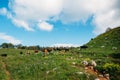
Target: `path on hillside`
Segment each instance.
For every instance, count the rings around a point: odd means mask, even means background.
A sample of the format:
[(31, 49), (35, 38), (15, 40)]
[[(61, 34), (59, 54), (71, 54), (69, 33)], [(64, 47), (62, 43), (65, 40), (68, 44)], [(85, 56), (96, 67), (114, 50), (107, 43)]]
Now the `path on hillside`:
[[(109, 80), (104, 77), (99, 77), (98, 73), (96, 73), (92, 68), (91, 70), (88, 66), (87, 69), (85, 69), (86, 72), (93, 75), (100, 80)], [(73, 67), (80, 68), (80, 66), (79, 66), (75, 66)]]
[(11, 77), (11, 75), (7, 68), (7, 66), (5, 62), (3, 60), (2, 62), (3, 68), (5, 71), (6, 77), (7, 75), (7, 80), (12, 80)]
[(98, 79), (103, 80), (109, 80), (104, 77), (100, 77), (99, 78), (98, 73), (97, 74), (94, 70), (87, 67), (89, 69), (86, 69), (87, 72), (97, 77)]

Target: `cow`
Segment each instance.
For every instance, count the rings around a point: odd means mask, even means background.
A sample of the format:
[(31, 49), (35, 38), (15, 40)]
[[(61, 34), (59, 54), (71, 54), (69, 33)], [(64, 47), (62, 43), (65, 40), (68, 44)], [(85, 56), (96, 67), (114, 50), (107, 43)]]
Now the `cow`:
[(48, 53), (48, 50), (46, 48), (44, 51), (44, 52), (45, 57)]
[(7, 57), (7, 54), (3, 53), (5, 54), (1, 54), (2, 57)]
[(40, 51), (36, 50), (35, 49), (34, 53), (38, 53)]
[(85, 45), (84, 45), (79, 47), (82, 49), (87, 49), (89, 47)]
[(22, 55), (23, 53), (21, 50), (20, 54)]

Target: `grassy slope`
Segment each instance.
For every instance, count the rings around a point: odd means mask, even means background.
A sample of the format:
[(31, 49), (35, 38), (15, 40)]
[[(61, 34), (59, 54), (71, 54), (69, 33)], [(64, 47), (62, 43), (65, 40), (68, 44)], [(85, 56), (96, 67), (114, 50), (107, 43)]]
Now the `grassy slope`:
[[(86, 53), (83, 55), (87, 54), (85, 55), (88, 56), (96, 61), (98, 65), (96, 66), (98, 67), (102, 67), (100, 68), (102, 71), (104, 65), (104, 69), (110, 74), (110, 76), (111, 80), (119, 80), (120, 78), (119, 76), (120, 72), (120, 27), (116, 27), (118, 28), (115, 28), (100, 35), (90, 41), (86, 44), (89, 47), (86, 49), (81, 49), (80, 53), (81, 52), (82, 53)], [(113, 66), (111, 66), (107, 65), (109, 64)], [(113, 48), (117, 48), (118, 49), (113, 49)], [(105, 67), (106, 65), (107, 67), (106, 69)], [(117, 65), (117, 67), (114, 66)]]
[[(111, 52), (109, 53), (116, 52), (114, 51), (120, 52), (120, 27), (116, 27), (118, 28), (111, 29), (111, 30), (104, 33), (100, 35), (93, 39), (88, 43), (87, 44), (89, 48), (88, 49), (95, 52), (100, 52), (98, 51), (105, 52)], [(117, 47), (117, 50), (112, 50), (113, 47)]]

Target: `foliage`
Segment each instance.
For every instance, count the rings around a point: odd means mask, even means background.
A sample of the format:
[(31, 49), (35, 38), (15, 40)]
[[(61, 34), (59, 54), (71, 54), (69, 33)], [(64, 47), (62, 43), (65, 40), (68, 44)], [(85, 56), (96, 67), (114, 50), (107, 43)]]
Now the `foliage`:
[(118, 75), (120, 74), (120, 65), (119, 64), (109, 63), (105, 63), (104, 65), (100, 65), (95, 67), (100, 73), (104, 73), (102, 72), (105, 71), (105, 73), (109, 73), (110, 75), (110, 79), (113, 80), (119, 80), (120, 78)]
[(109, 51), (108, 52), (112, 51), (116, 52), (114, 51), (120, 52), (120, 44), (119, 46), (120, 42), (120, 33), (119, 35), (120, 31), (120, 27), (116, 27), (118, 28), (111, 29), (106, 32), (102, 34), (101, 34), (87, 43), (86, 45), (88, 46), (88, 50), (90, 50), (96, 52), (99, 50), (100, 51), (107, 51), (105, 52)]
[(2, 43), (1, 46), (3, 48), (14, 48), (14, 45), (11, 43)]
[(105, 71), (109, 73), (111, 77), (110, 76), (111, 80), (119, 80), (120, 78), (118, 75), (120, 74), (120, 65), (112, 63), (107, 63), (102, 67), (106, 70)]
[(120, 53), (113, 53), (109, 55), (111, 56), (111, 57), (120, 59)]
[[(100, 54), (94, 53), (90, 53), (92, 52), (85, 50), (87, 51), (83, 53), (83, 52), (78, 51), (78, 49), (74, 49), (74, 53), (70, 50), (69, 52), (65, 52), (65, 54), (64, 54), (59, 51), (53, 51), (48, 55), (44, 57), (41, 55), (44, 54), (40, 52), (37, 54), (35, 54), (33, 50), (19, 49), (0, 49), (0, 54), (5, 53), (9, 55), (5, 58), (0, 58), (2, 63), (3, 60), (7, 66), (8, 71), (11, 73), (11, 76), (13, 80), (23, 80), (27, 79), (32, 80), (38, 80), (38, 79), (42, 80), (47, 79), (47, 80), (51, 79), (58, 80), (78, 80), (94, 80), (95, 78), (95, 77), (91, 75), (87, 76), (89, 75), (85, 73), (83, 68), (82, 61), (85, 60), (89, 62), (92, 60), (95, 60), (97, 63), (96, 69), (100, 72), (105, 71), (107, 72), (107, 70), (109, 74), (112, 75), (111, 78), (113, 80), (120, 77), (118, 76), (120, 67), (114, 66), (112, 65), (117, 65), (112, 63), (112, 58), (110, 57), (106, 58), (107, 55), (104, 55), (104, 53)], [(2, 64), (0, 65), (2, 72), (1, 70), (0, 77), (1, 79), (6, 80), (6, 76), (5, 71), (2, 66), (3, 66)], [(105, 63), (109, 63), (113, 68), (111, 70), (111, 67), (108, 67), (108, 64)], [(83, 72), (83, 74), (77, 74), (77, 72)], [(109, 70), (110, 71), (113, 73), (115, 74), (111, 74), (110, 74)], [(30, 54), (26, 54), (29, 50)], [(24, 54), (19, 54), (22, 52)], [(114, 73), (111, 71), (115, 71)], [(118, 72), (116, 72), (117, 71), (118, 69)], [(108, 69), (110, 68), (110, 70)], [(4, 74), (1, 74), (2, 73)]]

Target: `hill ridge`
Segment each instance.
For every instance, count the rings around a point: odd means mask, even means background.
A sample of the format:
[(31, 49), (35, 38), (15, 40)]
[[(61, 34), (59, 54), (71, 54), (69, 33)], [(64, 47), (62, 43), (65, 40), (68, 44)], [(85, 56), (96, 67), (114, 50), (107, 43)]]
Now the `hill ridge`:
[(111, 50), (112, 49), (116, 49), (120, 50), (120, 27), (118, 27), (116, 28), (110, 29), (108, 30), (104, 33), (99, 35), (93, 39), (90, 40), (86, 45), (91, 49), (95, 48), (98, 49), (96, 48), (103, 49), (107, 49)]

